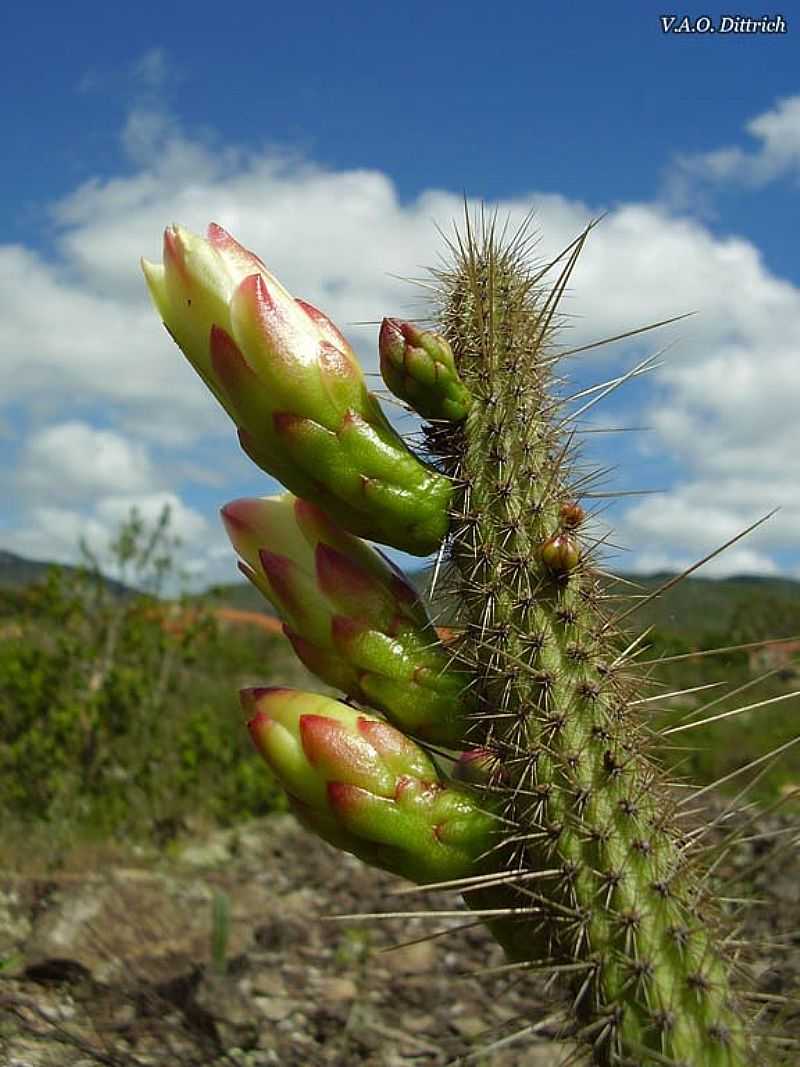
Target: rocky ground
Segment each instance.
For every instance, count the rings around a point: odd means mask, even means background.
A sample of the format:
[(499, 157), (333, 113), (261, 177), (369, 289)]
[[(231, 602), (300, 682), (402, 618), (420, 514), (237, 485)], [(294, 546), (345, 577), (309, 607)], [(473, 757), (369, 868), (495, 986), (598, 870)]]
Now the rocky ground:
[[(350, 1065), (357, 1067), (441, 1067), (455, 1062), (485, 1067), (554, 1067), (570, 1052), (567, 1045), (545, 1040), (552, 1000), (540, 979), (470, 973), (502, 964), (500, 952), (480, 926), (469, 925), (469, 913), (451, 918), (406, 916), (386, 921), (329, 918), (333, 915), (379, 911), (461, 910), (457, 896), (391, 896), (401, 883), (327, 847), (301, 831), (289, 816), (273, 816), (238, 829), (205, 835), (169, 857), (141, 851), (47, 873), (0, 871), (0, 1063), (5, 1067), (223, 1067)], [(755, 968), (762, 991), (772, 999), (800, 986), (800, 858), (792, 829), (790, 817), (761, 818), (757, 828), (773, 835), (761, 841), (749, 840), (721, 872), (727, 877), (763, 861), (747, 881), (763, 902), (748, 911), (746, 934), (773, 942), (757, 952)], [(541, 1034), (505, 1041), (531, 1024), (541, 1024)], [(228, 914), (228, 935), (212, 949), (214, 928), (222, 930)], [(452, 932), (430, 940), (417, 940), (448, 927)], [(800, 1033), (800, 1016), (787, 1024)]]

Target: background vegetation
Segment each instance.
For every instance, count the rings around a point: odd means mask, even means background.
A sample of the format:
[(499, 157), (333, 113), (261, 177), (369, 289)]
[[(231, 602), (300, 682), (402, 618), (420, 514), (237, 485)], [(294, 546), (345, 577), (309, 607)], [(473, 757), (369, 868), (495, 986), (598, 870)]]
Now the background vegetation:
[[(269, 608), (248, 585), (232, 585), (197, 596), (165, 597), (164, 588), (176, 585), (176, 543), (166, 512), (152, 530), (133, 512), (110, 548), (116, 580), (105, 579), (97, 561), (83, 545), (83, 565), (75, 568), (40, 565), (4, 553), (0, 559), (0, 837), (20, 842), (38, 833), (65, 844), (83, 838), (140, 840), (163, 846), (204, 826), (227, 825), (283, 807), (282, 797), (260, 760), (251, 752), (236, 694), (242, 685), (279, 682), (329, 692), (298, 664), (282, 635), (246, 620), (228, 621), (226, 607), (269, 613)], [(662, 753), (677, 772), (706, 785), (800, 735), (800, 659), (800, 646), (740, 649), (706, 657), (699, 652), (777, 637), (800, 637), (800, 584), (783, 580), (746, 578), (717, 581), (691, 579), (646, 604), (630, 620), (634, 634), (650, 627), (641, 660), (665, 659), (651, 669), (651, 700), (644, 706), (654, 725), (676, 726), (746, 705), (774, 702), (671, 738), (676, 744)], [(800, 748), (722, 785), (733, 793), (758, 773), (753, 795), (767, 804), (800, 783)], [(620, 583), (619, 594), (644, 596), (665, 581), (658, 575), (633, 588)], [(413, 579), (424, 589), (428, 576), (421, 571)], [(673, 697), (674, 690), (710, 687)]]

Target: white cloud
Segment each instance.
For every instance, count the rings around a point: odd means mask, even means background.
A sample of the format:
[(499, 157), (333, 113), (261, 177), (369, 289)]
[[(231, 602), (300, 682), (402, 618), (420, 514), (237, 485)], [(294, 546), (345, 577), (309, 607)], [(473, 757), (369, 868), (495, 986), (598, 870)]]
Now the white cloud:
[(156, 524), (164, 509), (168, 507), (170, 514), (170, 531), (182, 540), (188, 542), (194, 542), (208, 533), (208, 523), (204, 517), (191, 508), (186, 506), (174, 493), (164, 491), (152, 493), (133, 493), (109, 495), (99, 499), (96, 506), (96, 516), (111, 529), (116, 530), (129, 516), (134, 508), (151, 528)]
[(99, 493), (144, 491), (151, 488), (157, 477), (144, 444), (128, 440), (116, 432), (97, 429), (77, 419), (49, 426), (32, 434), (24, 444), (16, 478), (18, 486), (28, 493), (49, 499), (91, 499)]
[[(220, 545), (225, 540), (222, 530), (212, 529), (205, 517), (182, 502), (176, 494), (169, 492), (98, 496), (87, 509), (45, 503), (32, 505), (21, 522), (14, 530), (4, 531), (3, 546), (29, 558), (60, 562), (75, 562), (79, 555), (78, 546), (81, 541), (85, 543), (107, 573), (120, 578), (110, 547), (121, 527), (130, 517), (134, 508), (144, 520), (149, 531), (153, 530), (165, 506), (170, 510), (169, 532), (188, 546)], [(219, 566), (199, 583), (203, 586), (219, 578)], [(182, 556), (180, 550), (176, 554), (176, 561), (180, 563)], [(227, 577), (230, 578), (230, 568), (226, 568)]]
[[(53, 218), (59, 259), (50, 261), (22, 246), (0, 246), (0, 395), (33, 414), (30, 440), (22, 450), (22, 484), (33, 484), (67, 425), (73, 437), (53, 467), (95, 502), (81, 516), (67, 508), (59, 520), (42, 508), (19, 521), (13, 543), (35, 556), (41, 530), (75, 532), (80, 522), (96, 523), (95, 535), (107, 530), (118, 501), (168, 488), (160, 456), (191, 478), (193, 447), (216, 433), (231, 441), (231, 427), (160, 326), (147, 300), (138, 267), (140, 254), (157, 260), (163, 225), (176, 220), (200, 232), (213, 218), (259, 253), (291, 290), (324, 308), (349, 333), (368, 371), (375, 373), (377, 321), (385, 314), (419, 314), (424, 294), (396, 277), (424, 277), (424, 264), (436, 265), (443, 246), (434, 224), (447, 231), (464, 213), (459, 195), (432, 189), (403, 204), (390, 177), (375, 170), (332, 171), (284, 153), (243, 151), (187, 138), (176, 122), (152, 107), (131, 114), (123, 138), (136, 169), (126, 177), (97, 176), (54, 207)], [(657, 399), (626, 420), (654, 424), (658, 445), (681, 470), (684, 481), (659, 504), (636, 505), (617, 523), (636, 550), (633, 562), (678, 557), (726, 530), (746, 525), (756, 511), (798, 497), (796, 473), (787, 459), (800, 451), (796, 362), (800, 341), (800, 290), (769, 272), (752, 242), (715, 236), (699, 222), (676, 216), (660, 204), (624, 204), (613, 209), (591, 235), (565, 299), (567, 345), (585, 343), (693, 309), (699, 315), (664, 332), (681, 342), (652, 386)], [(555, 195), (530, 195), (496, 205), (515, 227), (533, 205), (543, 237), (536, 256), (543, 260), (564, 248), (596, 211), (591, 206)], [(750, 124), (774, 170), (794, 158), (789, 135), (800, 109), (786, 101)], [(97, 433), (113, 434), (105, 459), (81, 475), (76, 454)], [(799, 532), (794, 514), (780, 516), (769, 544), (776, 550)], [(741, 555), (727, 558), (766, 571), (773, 565), (769, 554)], [(191, 539), (204, 536), (196, 523), (188, 507), (183, 519)], [(620, 354), (601, 349), (590, 358), (611, 364)], [(103, 410), (104, 432), (90, 425), (95, 410)], [(700, 501), (711, 501), (706, 519), (696, 519)], [(655, 346), (656, 339), (634, 343), (638, 354)], [(117, 470), (124, 470), (125, 486), (109, 484)], [(213, 485), (213, 470), (199, 478)], [(210, 544), (196, 558), (209, 558)]]
[[(744, 575), (778, 575), (778, 569), (774, 561), (767, 555), (745, 548), (738, 547), (710, 560), (695, 575), (704, 578), (721, 578)], [(681, 573), (693, 566), (699, 557), (667, 551), (660, 552), (656, 549), (649, 549), (637, 556), (635, 569), (631, 572), (646, 575), (657, 573)]]
[(800, 94), (780, 99), (773, 108), (754, 117), (745, 126), (746, 131), (756, 142), (756, 146), (749, 150), (736, 146), (727, 146), (696, 154), (681, 154), (675, 158), (666, 175), (666, 195), (671, 202), (682, 209), (703, 196), (703, 187), (727, 184), (757, 189), (787, 176), (800, 176)]
[[(633, 550), (632, 565), (622, 558), (617, 566), (645, 573), (656, 570), (683, 570), (730, 541), (771, 512), (785, 497), (785, 483), (772, 481), (763, 483), (745, 478), (716, 481), (709, 477), (702, 480), (677, 485), (668, 493), (646, 497), (626, 511), (620, 525), (624, 540)], [(735, 574), (776, 574), (778, 569), (769, 552), (784, 546), (788, 538), (800, 539), (800, 501), (796, 497), (788, 506), (703, 566), (699, 573), (706, 578)]]
[(145, 51), (134, 65), (134, 75), (145, 88), (156, 90), (161, 88), (169, 77), (170, 67), (166, 52), (162, 47), (155, 46)]

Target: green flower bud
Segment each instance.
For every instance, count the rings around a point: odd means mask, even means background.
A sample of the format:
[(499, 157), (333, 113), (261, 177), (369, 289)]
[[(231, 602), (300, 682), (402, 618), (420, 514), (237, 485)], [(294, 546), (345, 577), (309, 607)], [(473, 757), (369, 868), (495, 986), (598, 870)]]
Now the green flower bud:
[(221, 228), (212, 224), (205, 240), (176, 225), (165, 230), (163, 265), (141, 262), (152, 297), (171, 335), (237, 426), (243, 449), (259, 466), (297, 494), (320, 504), (349, 531), (420, 556), (436, 551), (447, 532), (451, 485), (449, 479), (413, 455), (385, 418), (374, 396), (367, 390), (361, 368), (348, 342), (321, 311), (289, 294), (258, 258), (246, 250)]
[(444, 781), (431, 760), (421, 748), (389, 724), (322, 695), (281, 688), (243, 689), (241, 702), (249, 716), (248, 727), (255, 746), (288, 793), (292, 806), (305, 825), (334, 845), (351, 852), (370, 863), (419, 883), (466, 877), (481, 871), (482, 856), (490, 850), (497, 819), (480, 805), (478, 798), (464, 788)]

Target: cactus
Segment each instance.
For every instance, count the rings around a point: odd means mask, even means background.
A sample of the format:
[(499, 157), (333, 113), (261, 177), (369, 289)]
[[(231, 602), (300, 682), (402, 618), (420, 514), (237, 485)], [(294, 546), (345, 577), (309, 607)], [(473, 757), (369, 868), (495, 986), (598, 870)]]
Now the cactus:
[(141, 260), (151, 297), (168, 331), (236, 425), (243, 449), (254, 462), (297, 494), (322, 505), (354, 532), (422, 556), (434, 550), (446, 531), (450, 483), (441, 473), (420, 462), (398, 437), (364, 383), (361, 369), (347, 341), (324, 314), (305, 301), (294, 299), (260, 261), (220, 227), (212, 224), (205, 240), (178, 226), (169, 227), (164, 234), (163, 265)]
[(478, 236), (468, 233), (449, 272), (440, 274), (440, 321), (473, 404), (463, 425), (433, 425), (427, 434), (431, 449), (456, 484), (449, 538), (463, 637), (460, 650), (476, 672), (485, 722), (484, 746), (507, 776), (503, 812), (522, 840), (513, 864), (521, 882), (483, 891), (488, 905), (530, 898), (522, 880), (529, 873), (547, 869), (534, 894), (542, 914), (518, 924), (513, 955), (522, 962), (546, 958), (557, 969), (577, 966), (571, 984), (574, 1035), (590, 1046), (595, 1063), (685, 1064), (694, 1067), (735, 1067), (752, 1059), (751, 1042), (742, 1024), (746, 1014), (733, 989), (734, 963), (726, 957), (717, 914), (679, 821), (678, 803), (648, 752), (647, 735), (633, 706), (640, 693), (630, 676), (614, 620), (602, 611), (600, 580), (579, 534), (585, 518), (574, 498), (573, 445), (554, 397), (554, 328), (557, 299), (581, 245), (577, 244), (554, 291), (543, 295), (518, 246), (500, 246), (490, 225)]
[[(712, 875), (682, 822), (683, 804), (651, 753), (650, 733), (637, 712), (646, 680), (636, 671), (622, 624), (630, 611), (605, 611), (602, 580), (580, 496), (587, 479), (577, 473), (575, 441), (558, 395), (556, 331), (559, 301), (588, 230), (556, 261), (565, 264), (550, 290), (528, 261), (525, 231), (506, 243), (490, 222), (467, 224), (448, 268), (438, 271), (435, 332), (386, 318), (380, 336), (381, 365), (388, 387), (430, 421), (424, 428), (430, 484), (449, 487), (434, 499), (418, 485), (394, 512), (404, 531), (425, 530), (416, 547), (438, 540), (449, 563), (448, 592), (457, 609), (456, 640), (436, 650), (442, 676), (469, 680), (470, 714), (449, 719), (444, 741), (454, 751), (450, 785), (436, 769), (436, 795), (451, 793), (467, 818), (463, 847), (450, 866), (427, 851), (439, 814), (423, 804), (405, 811), (397, 779), (433, 782), (427, 755), (409, 740), (396, 766), (360, 735), (375, 718), (308, 694), (249, 690), (243, 697), (256, 745), (285, 783), (304, 822), (330, 842), (421, 883), (449, 868), (468, 905), (487, 918), (513, 969), (541, 969), (559, 977), (569, 996), (562, 1036), (570, 1037), (596, 1066), (742, 1067), (771, 1061), (754, 1021), (722, 908), (715, 902)], [(330, 511), (327, 543), (350, 554), (371, 578), (351, 583), (347, 614), (360, 594), (374, 637), (398, 606), (389, 595), (388, 572), (345, 538), (364, 534), (389, 545), (404, 539), (389, 530), (398, 496), (369, 493), (355, 505), (349, 481), (312, 486), (307, 475), (321, 459), (313, 439), (299, 435), (271, 469), (297, 494)], [(306, 589), (311, 669), (391, 717), (391, 700), (351, 681), (357, 649), (336, 646), (311, 565), (303, 577), (292, 563), (295, 587)], [(246, 574), (276, 603), (283, 598), (276, 582), (296, 556), (274, 539), (267, 524), (234, 533), (242, 502), (225, 511), (231, 538), (247, 561)], [(387, 678), (408, 678), (403, 643), (386, 641), (363, 671)], [(256, 378), (240, 378), (233, 413), (277, 410)], [(225, 326), (226, 298), (206, 300), (210, 337)], [(324, 421), (317, 393), (291, 400), (305, 419)], [(346, 756), (356, 777), (330, 791), (331, 767)], [(162, 283), (147, 269), (164, 319), (175, 318)], [(429, 736), (435, 736), (421, 687), (412, 693)], [(327, 433), (350, 418), (346, 389)], [(181, 347), (204, 346), (199, 333), (185, 341), (175, 329)], [(282, 604), (293, 627), (302, 612)], [(242, 269), (267, 272), (253, 256)], [(253, 291), (258, 285), (248, 277), (237, 284)], [(343, 804), (358, 791), (361, 806)], [(270, 743), (275, 719), (283, 724)], [(414, 505), (424, 521), (414, 524)]]

